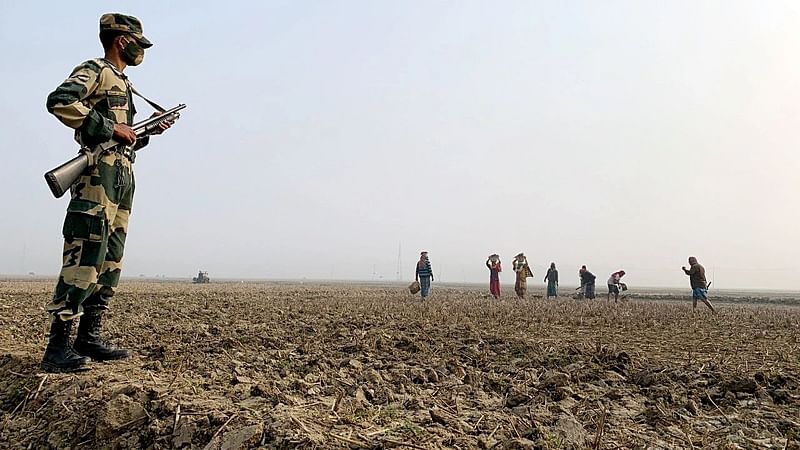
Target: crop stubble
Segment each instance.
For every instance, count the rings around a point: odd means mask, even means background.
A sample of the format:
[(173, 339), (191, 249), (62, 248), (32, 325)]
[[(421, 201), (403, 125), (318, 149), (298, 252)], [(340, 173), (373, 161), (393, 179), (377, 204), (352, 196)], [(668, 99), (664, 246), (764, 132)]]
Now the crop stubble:
[(37, 367), (45, 343), (46, 319), (43, 309), (53, 283), (39, 282), (0, 282), (0, 404), (3, 413), (0, 448), (229, 449), (276, 448), (798, 448), (800, 405), (800, 308), (723, 305), (715, 317), (701, 310), (692, 315), (690, 303), (631, 301), (626, 303), (493, 299), (472, 288), (437, 288), (432, 299), (423, 303), (399, 287), (259, 283), (195, 285), (175, 283), (125, 282), (106, 321), (109, 340), (136, 350), (136, 355), (127, 361), (92, 365), (91, 372), (69, 375), (44, 375)]

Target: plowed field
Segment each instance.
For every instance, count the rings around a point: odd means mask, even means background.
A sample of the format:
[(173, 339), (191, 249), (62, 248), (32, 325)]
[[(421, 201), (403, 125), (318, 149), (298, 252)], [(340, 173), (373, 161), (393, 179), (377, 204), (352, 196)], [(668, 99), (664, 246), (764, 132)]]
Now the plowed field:
[(106, 332), (111, 342), (134, 350), (131, 359), (112, 363), (93, 363), (90, 371), (78, 374), (42, 374), (38, 366), (45, 344), (47, 321), (43, 308), (51, 293), (51, 281), (0, 282), (0, 448), (157, 449), (346, 448), (550, 448), (800, 448), (800, 308), (777, 305), (718, 304), (719, 314), (691, 310), (691, 302), (663, 302), (635, 299), (617, 305), (603, 301), (488, 299), (480, 289), (434, 287), (433, 297), (424, 302), (398, 287), (256, 283), (185, 284), (174, 282), (124, 282), (106, 319)]

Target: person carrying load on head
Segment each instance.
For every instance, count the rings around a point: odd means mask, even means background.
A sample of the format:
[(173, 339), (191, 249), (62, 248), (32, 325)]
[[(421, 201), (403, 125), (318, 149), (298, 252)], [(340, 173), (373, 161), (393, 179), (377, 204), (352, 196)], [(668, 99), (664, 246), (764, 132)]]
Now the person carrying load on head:
[(490, 293), (495, 299), (499, 299), (501, 295), (500, 285), (499, 274), (502, 271), (501, 262), (498, 254), (493, 254), (488, 257), (486, 262), (486, 266), (490, 271)]
[(532, 276), (533, 274), (529, 266), (525, 256), (522, 252), (515, 256), (515, 259), (512, 266), (516, 276), (515, 285), (515, 292), (518, 298), (524, 299), (527, 292), (527, 278)]

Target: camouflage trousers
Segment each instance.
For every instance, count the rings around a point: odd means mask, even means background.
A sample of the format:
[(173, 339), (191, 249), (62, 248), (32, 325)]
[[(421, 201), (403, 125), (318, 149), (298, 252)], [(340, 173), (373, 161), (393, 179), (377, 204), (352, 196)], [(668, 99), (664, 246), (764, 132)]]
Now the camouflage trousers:
[[(124, 248), (135, 185), (131, 161), (117, 153), (110, 153), (101, 157), (96, 165), (87, 169), (71, 188), (71, 200), (68, 206), (63, 228), (64, 245), (62, 267), (52, 301), (47, 307), (48, 312), (58, 315), (62, 320), (69, 320), (82, 314), (84, 306), (91, 306), (84, 301), (105, 302), (104, 297), (112, 297), (120, 279)], [(105, 307), (105, 304), (92, 306)], [(94, 292), (101, 294), (93, 297)]]

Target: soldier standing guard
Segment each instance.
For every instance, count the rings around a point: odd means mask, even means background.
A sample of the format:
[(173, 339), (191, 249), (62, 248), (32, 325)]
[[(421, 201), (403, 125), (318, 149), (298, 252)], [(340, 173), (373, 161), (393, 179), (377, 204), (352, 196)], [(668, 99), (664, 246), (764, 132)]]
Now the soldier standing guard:
[[(111, 347), (100, 338), (101, 320), (120, 278), (123, 254), (135, 185), (132, 166), (136, 150), (148, 144), (149, 138), (138, 138), (131, 127), (136, 110), (133, 104), (132, 94), (136, 93), (124, 73), (125, 67), (139, 65), (144, 57), (144, 49), (153, 45), (143, 34), (141, 22), (135, 17), (114, 13), (100, 17), (100, 40), (104, 49), (104, 57), (86, 61), (75, 68), (67, 79), (47, 97), (47, 110), (75, 132), (75, 139), (83, 147), (91, 147), (112, 139), (125, 145), (102, 155), (93, 161), (73, 186), (63, 228), (64, 244), (62, 268), (51, 303), (47, 307), (51, 323), (48, 342), (41, 367), (48, 372), (69, 372), (85, 370), (85, 364), (92, 360), (102, 361), (126, 358), (129, 351)], [(73, 322), (79, 316), (80, 321), (74, 347), (70, 344), (70, 334)], [(156, 135), (170, 127), (170, 123), (162, 123)]]

